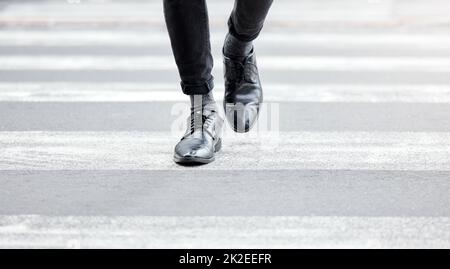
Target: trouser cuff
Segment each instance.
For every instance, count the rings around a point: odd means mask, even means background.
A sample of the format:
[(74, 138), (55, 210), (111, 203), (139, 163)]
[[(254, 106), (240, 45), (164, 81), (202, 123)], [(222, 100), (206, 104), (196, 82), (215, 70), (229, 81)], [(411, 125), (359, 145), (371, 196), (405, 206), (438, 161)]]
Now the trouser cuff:
[(202, 83), (197, 84), (193, 83), (187, 83), (181, 82), (181, 87), (184, 94), (191, 95), (201, 95), (208, 94), (214, 87), (213, 76), (211, 79)]

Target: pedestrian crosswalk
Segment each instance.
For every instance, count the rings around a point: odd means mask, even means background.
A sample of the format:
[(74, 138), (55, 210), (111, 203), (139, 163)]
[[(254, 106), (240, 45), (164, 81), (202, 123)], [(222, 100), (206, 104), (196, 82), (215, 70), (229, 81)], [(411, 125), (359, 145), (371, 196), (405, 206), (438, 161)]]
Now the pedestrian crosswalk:
[[(213, 163), (198, 167), (179, 166), (172, 162), (173, 147), (181, 136), (188, 112), (187, 97), (182, 94), (163, 21), (161, 1), (136, 1), (81, 1), (77, 4), (61, 1), (5, 2), (0, 14), (0, 110), (0, 247), (199, 247), (263, 248), (316, 247), (402, 247), (450, 247), (450, 241), (450, 117), (450, 39), (446, 25), (445, 1), (436, 0), (425, 6), (423, 1), (323, 1), (278, 1), (261, 36), (255, 43), (267, 110), (263, 109), (259, 125), (249, 134), (235, 134), (229, 128), (225, 130), (223, 148)], [(231, 7), (229, 1), (210, 1), (216, 84), (214, 95), (221, 105), (223, 91), (222, 68), (220, 50), (226, 28), (226, 18)]]

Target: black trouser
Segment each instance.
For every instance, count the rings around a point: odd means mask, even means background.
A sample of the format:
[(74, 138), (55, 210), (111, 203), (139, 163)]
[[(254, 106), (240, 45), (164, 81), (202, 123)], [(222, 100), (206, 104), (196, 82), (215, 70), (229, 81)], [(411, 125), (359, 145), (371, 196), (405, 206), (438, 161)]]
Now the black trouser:
[[(173, 52), (181, 79), (181, 83), (183, 92), (190, 95), (197, 94), (207, 94), (213, 87), (213, 79), (211, 72), (213, 65), (213, 59), (211, 53), (209, 30), (209, 24), (206, 0), (164, 0), (164, 12)], [(265, 19), (273, 0), (235, 0), (234, 7), (228, 22), (229, 29), (229, 33), (241, 41), (252, 41), (257, 37), (262, 28)]]

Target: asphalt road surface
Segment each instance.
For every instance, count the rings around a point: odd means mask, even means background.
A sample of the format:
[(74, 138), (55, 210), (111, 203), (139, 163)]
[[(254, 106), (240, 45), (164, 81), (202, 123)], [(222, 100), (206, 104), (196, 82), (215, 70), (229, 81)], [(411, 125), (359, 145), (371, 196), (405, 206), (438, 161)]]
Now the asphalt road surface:
[[(417, 248), (450, 248), (450, 31), (449, 6), (445, 0), (420, 1), (294, 0), (275, 1), (263, 32), (255, 44), (265, 95), (265, 104), (258, 126), (249, 134), (235, 134), (227, 128), (222, 149), (214, 163), (198, 167), (179, 166), (172, 162), (173, 147), (181, 137), (188, 112), (187, 97), (181, 93), (162, 14), (161, 1), (55, 1), (1, 1), (0, 9), (0, 247), (50, 247), (73, 248), (109, 247), (186, 248)], [(209, 1), (216, 81), (215, 98), (221, 102), (223, 91), (221, 48), (231, 1)]]

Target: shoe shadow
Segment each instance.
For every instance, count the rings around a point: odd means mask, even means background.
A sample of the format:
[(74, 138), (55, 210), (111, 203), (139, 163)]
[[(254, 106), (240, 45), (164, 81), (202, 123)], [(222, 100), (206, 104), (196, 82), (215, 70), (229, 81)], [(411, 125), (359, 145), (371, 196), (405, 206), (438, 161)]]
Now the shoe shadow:
[(207, 165), (208, 163), (195, 162), (192, 162), (188, 163), (175, 163), (179, 166), (186, 167), (197, 167)]

